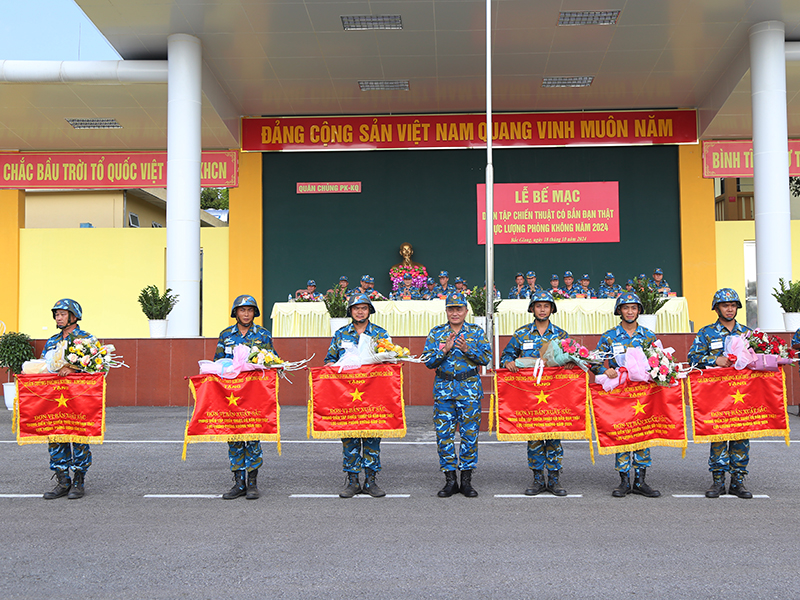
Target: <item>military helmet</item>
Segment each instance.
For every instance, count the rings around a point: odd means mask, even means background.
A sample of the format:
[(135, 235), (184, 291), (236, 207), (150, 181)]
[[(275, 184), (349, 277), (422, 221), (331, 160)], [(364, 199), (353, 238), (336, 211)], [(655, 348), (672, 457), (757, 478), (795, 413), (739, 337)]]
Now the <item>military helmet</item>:
[(231, 314), (231, 318), (236, 318), (236, 309), (240, 307), (246, 306), (250, 306), (254, 308), (254, 315), (256, 318), (260, 316), (260, 311), (257, 303), (253, 296), (244, 294), (237, 297), (234, 301), (232, 305)]
[(360, 293), (362, 294), (355, 294), (349, 299), (346, 311), (347, 317), (352, 317), (351, 312), (352, 307), (358, 304), (364, 304), (368, 305), (369, 309), (369, 314), (373, 314), (376, 312), (374, 307), (367, 294)]
[(638, 295), (633, 292), (626, 292), (617, 297), (614, 308), (614, 315), (620, 316), (621, 312), (621, 306), (625, 304), (637, 304), (639, 308), (639, 314), (643, 313), (644, 309), (643, 305)]
[(532, 312), (535, 302), (547, 302), (551, 303), (551, 313), (553, 314), (557, 312), (557, 306), (555, 301), (551, 293), (547, 291), (540, 291), (533, 294), (530, 299), (528, 307), (528, 312)]
[(736, 291), (730, 288), (723, 288), (715, 292), (712, 303), (712, 310), (715, 310), (717, 304), (724, 302), (735, 302), (738, 308), (742, 309), (742, 304)]
[(82, 320), (82, 309), (79, 303), (74, 300), (68, 298), (64, 298), (57, 301), (51, 310), (55, 320), (55, 310), (65, 310), (71, 312), (75, 317), (77, 321)]

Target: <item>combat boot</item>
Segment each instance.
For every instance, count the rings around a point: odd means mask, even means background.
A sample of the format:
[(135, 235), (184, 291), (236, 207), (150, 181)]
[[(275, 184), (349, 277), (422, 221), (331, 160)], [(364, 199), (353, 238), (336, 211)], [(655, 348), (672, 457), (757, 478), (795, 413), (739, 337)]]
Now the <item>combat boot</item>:
[(71, 481), (67, 470), (56, 470), (51, 478), (55, 477), (58, 481), (52, 491), (44, 493), (43, 498), (49, 500), (63, 497), (69, 493), (71, 486)]
[(230, 490), (222, 495), (222, 498), (226, 500), (234, 499), (242, 496), (246, 494), (245, 469), (242, 469), (234, 471), (234, 485)]
[(729, 487), (728, 493), (743, 499), (749, 499), (753, 497), (752, 493), (747, 490), (744, 485), (744, 475), (740, 473), (735, 473), (731, 472), (731, 481)]
[(83, 497), (85, 492), (84, 489), (84, 484), (85, 472), (79, 471), (74, 471), (73, 477), (72, 484), (71, 488), (67, 497), (69, 499), (78, 499)]
[(543, 470), (539, 469), (533, 469), (533, 481), (530, 487), (525, 490), (524, 494), (528, 496), (534, 496), (539, 494), (543, 492), (547, 489), (544, 478)]
[(660, 491), (652, 489), (645, 481), (646, 473), (646, 468), (635, 469), (635, 476), (633, 485), (631, 491), (632, 493), (653, 498), (661, 496)]
[(347, 478), (345, 488), (339, 495), (340, 498), (351, 498), (362, 492), (362, 489), (359, 480), (359, 473), (347, 473)]
[(629, 473), (620, 471), (619, 473), (620, 477), (620, 482), (619, 486), (612, 491), (612, 496), (618, 498), (622, 498), (631, 493), (631, 489)]
[(555, 496), (563, 497), (567, 495), (567, 491), (560, 485), (559, 480), (560, 474), (560, 470), (548, 470), (548, 480), (546, 489), (550, 492)]
[(247, 476), (246, 495), (246, 499), (257, 499), (260, 497), (260, 493), (257, 487), (257, 483), (258, 469), (255, 469), (248, 472)]
[(461, 470), (460, 492), (466, 497), (473, 498), (478, 496), (478, 492), (472, 487), (471, 482), (472, 470)]
[(451, 471), (445, 471), (446, 484), (438, 493), (438, 497), (445, 498), (450, 497), (460, 491), (457, 478), (457, 474), (455, 470)]
[(371, 469), (365, 469), (365, 482), (363, 487), (363, 491), (373, 497), (384, 497), (386, 494), (375, 482), (377, 472)]
[(706, 498), (716, 498), (725, 493), (725, 471), (713, 471), (712, 474), (713, 481), (711, 486), (705, 493)]

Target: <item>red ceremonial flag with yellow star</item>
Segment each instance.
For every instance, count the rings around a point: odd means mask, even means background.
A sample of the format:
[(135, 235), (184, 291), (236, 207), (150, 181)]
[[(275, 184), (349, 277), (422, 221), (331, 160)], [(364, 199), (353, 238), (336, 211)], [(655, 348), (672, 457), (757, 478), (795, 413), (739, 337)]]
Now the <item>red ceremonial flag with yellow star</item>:
[(105, 427), (105, 378), (102, 373), (94, 374), (75, 374), (63, 377), (56, 374), (18, 375), (16, 384), (17, 392), (14, 408), (14, 421), (18, 444), (49, 443), (103, 443)]
[(689, 399), (692, 412), (693, 439), (695, 443), (701, 443), (772, 436), (783, 436), (788, 446), (790, 433), (787, 412), (784, 371), (754, 371), (749, 369), (737, 370), (733, 368), (709, 368), (702, 371), (691, 373), (689, 377)]
[(651, 383), (631, 382), (606, 392), (600, 384), (590, 384), (591, 405), (596, 437), (600, 454), (634, 451), (654, 446), (681, 447), (685, 452), (687, 442), (684, 418), (683, 381), (680, 385), (665, 387)]
[(588, 374), (580, 369), (566, 369), (555, 367), (546, 367), (538, 381), (533, 369), (521, 369), (516, 374), (506, 369), (497, 369), (495, 383), (497, 430), (497, 440), (588, 439), (592, 438), (588, 415)]
[(402, 388), (402, 367), (398, 364), (374, 364), (339, 372), (339, 367), (328, 366), (310, 369), (309, 381), (310, 387), (307, 434), (322, 439), (358, 437), (405, 437), (406, 426)]
[(185, 461), (187, 444), (195, 442), (218, 441), (277, 441), (280, 454), (280, 408), (278, 402), (278, 381), (276, 368), (244, 372), (236, 378), (228, 379), (215, 375), (201, 375), (190, 377), (189, 387), (195, 402), (194, 411), (186, 427), (183, 455)]

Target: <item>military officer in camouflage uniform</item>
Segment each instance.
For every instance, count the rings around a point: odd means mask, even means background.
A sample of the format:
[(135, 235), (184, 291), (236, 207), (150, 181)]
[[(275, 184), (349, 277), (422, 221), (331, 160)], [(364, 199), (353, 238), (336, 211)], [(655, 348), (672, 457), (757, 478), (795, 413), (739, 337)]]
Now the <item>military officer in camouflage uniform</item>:
[(590, 299), (598, 297), (594, 289), (590, 287), (590, 279), (589, 274), (583, 274), (580, 280), (580, 286), (577, 290), (576, 297), (582, 295), (586, 298)]
[(574, 285), (574, 277), (571, 271), (566, 271), (564, 274), (564, 285), (562, 291), (566, 293), (569, 298), (575, 298), (575, 296), (578, 292), (579, 287)]
[[(549, 317), (557, 311), (557, 306), (551, 293), (542, 291), (532, 295), (527, 311), (534, 314), (534, 322), (517, 329), (506, 346), (501, 356), (501, 364), (510, 371), (515, 373), (519, 370), (514, 359), (522, 357), (539, 358), (542, 345), (546, 342), (568, 338), (567, 332), (551, 323)], [(532, 496), (548, 491), (557, 496), (564, 496), (568, 493), (559, 483), (563, 450), (560, 439), (550, 440), (530, 440), (527, 445), (528, 465), (533, 472), (533, 484), (523, 493)], [(548, 472), (548, 479), (545, 483), (544, 472), (545, 467)]]
[(659, 268), (656, 268), (653, 273), (653, 277), (650, 281), (650, 286), (660, 292), (663, 296), (667, 296), (671, 290), (669, 284), (663, 277), (663, 270)]
[[(383, 497), (386, 493), (376, 484), (376, 476), (380, 469), (380, 438), (342, 438), (343, 452), (343, 470), (347, 476), (344, 490), (338, 495), (342, 498), (351, 498), (362, 491), (373, 497)], [(348, 301), (347, 316), (351, 318), (352, 322), (336, 331), (332, 338), (325, 360), (325, 365), (337, 362), (345, 354), (344, 341), (358, 345), (360, 335), (364, 334), (377, 339), (385, 339), (389, 337), (386, 330), (370, 322), (368, 317), (376, 312), (374, 307), (366, 294), (356, 294)], [(363, 467), (365, 474), (364, 486), (360, 484), (359, 475)]]
[[(460, 491), (465, 497), (475, 497), (479, 494), (471, 485), (471, 475), (477, 464), (478, 454), (477, 441), (480, 423), (481, 403), (483, 393), (478, 367), (489, 364), (491, 357), (491, 347), (482, 328), (465, 320), (468, 311), (466, 298), (459, 293), (450, 293), (446, 300), (447, 324), (435, 327), (429, 333), (421, 358), (429, 369), (436, 369), (433, 392), (434, 398), (434, 418), (440, 467), (445, 474), (446, 484), (438, 493), (438, 497), (449, 497)], [(455, 447), (455, 430), (457, 423), (460, 431), (460, 447), (457, 457)], [(457, 479), (457, 468), (461, 471), (460, 486)]]
[(598, 298), (616, 298), (623, 292), (619, 285), (614, 283), (615, 279), (613, 273), (607, 272), (604, 279), (604, 283), (599, 286), (598, 293)]
[[(717, 321), (700, 329), (695, 338), (688, 354), (688, 360), (692, 365), (702, 369), (713, 367), (729, 367), (733, 365), (724, 352), (724, 342), (728, 336), (741, 334), (751, 329), (736, 322), (737, 311), (742, 305), (737, 292), (729, 288), (722, 288), (715, 293), (712, 302), (712, 309), (719, 316)], [(745, 499), (752, 498), (752, 493), (746, 489), (743, 482), (746, 475), (749, 458), (750, 443), (748, 439), (713, 442), (710, 447), (709, 469), (712, 474), (712, 484), (705, 494), (709, 498), (716, 498), (725, 493), (725, 472), (731, 472), (729, 493)]]
[(511, 299), (526, 299), (528, 296), (528, 288), (525, 284), (525, 276), (520, 272), (515, 275), (515, 285), (510, 288), (507, 298)]
[(540, 285), (536, 284), (536, 272), (531, 270), (526, 273), (526, 284), (528, 288), (527, 293), (527, 297), (530, 298), (537, 292), (543, 291)]
[[(276, 353), (274, 349), (270, 331), (254, 322), (261, 314), (254, 296), (244, 294), (237, 297), (232, 304), (231, 317), (236, 319), (236, 323), (220, 332), (213, 360), (232, 358), (234, 348), (239, 345), (254, 346)], [(233, 472), (234, 484), (230, 490), (221, 497), (227, 500), (244, 496), (248, 499), (256, 499), (261, 496), (257, 486), (258, 469), (263, 465), (262, 450), (259, 440), (240, 442), (228, 442), (228, 452), (231, 471)]]
[[(625, 292), (616, 298), (614, 314), (621, 317), (621, 324), (602, 334), (597, 345), (597, 350), (604, 355), (614, 355), (608, 360), (609, 368), (605, 369), (602, 365), (592, 369), (597, 374), (604, 374), (611, 379), (617, 377), (618, 364), (615, 357), (624, 353), (627, 347), (646, 347), (656, 342), (656, 335), (650, 330), (638, 324), (638, 317), (643, 311), (643, 306), (637, 294), (630, 292)], [(638, 451), (616, 453), (615, 468), (620, 474), (620, 484), (612, 493), (612, 497), (624, 497), (630, 493), (651, 497), (660, 497), (660, 492), (650, 487), (646, 482), (646, 469), (652, 464), (649, 447)], [(630, 469), (634, 470), (635, 479), (632, 487), (630, 481)]]
[(451, 293), (456, 291), (454, 286), (449, 283), (449, 272), (443, 269), (438, 275), (439, 283), (433, 288), (432, 292), (433, 298), (439, 298), (444, 299)]
[(401, 286), (395, 291), (390, 294), (390, 299), (395, 301), (410, 300), (421, 300), (422, 298), (417, 288), (413, 286), (413, 279), (410, 273), (404, 274)]
[[(57, 483), (53, 490), (44, 494), (43, 498), (49, 500), (66, 496), (70, 499), (79, 499), (85, 495), (85, 475), (92, 463), (92, 454), (89, 444), (75, 443), (56, 443), (52, 442), (47, 445), (50, 458), (50, 468), (54, 473)], [(51, 310), (59, 332), (48, 339), (45, 343), (41, 358), (45, 358), (47, 352), (55, 349), (61, 340), (71, 340), (85, 338), (94, 339), (91, 334), (79, 328), (77, 324), (82, 318), (82, 309), (79, 303), (68, 298), (57, 301)], [(58, 375), (67, 376), (79, 371), (71, 366), (64, 366), (59, 370)], [(73, 476), (70, 480), (69, 468), (73, 469)]]
[(369, 294), (371, 289), (370, 284), (370, 276), (367, 274), (361, 277), (360, 282), (360, 286), (353, 289), (347, 291), (347, 297), (349, 298), (355, 295), (360, 294)]
[(435, 288), (435, 283), (432, 277), (428, 277), (426, 281), (426, 286), (420, 290), (422, 295), (422, 300), (430, 300), (436, 298), (433, 292)]

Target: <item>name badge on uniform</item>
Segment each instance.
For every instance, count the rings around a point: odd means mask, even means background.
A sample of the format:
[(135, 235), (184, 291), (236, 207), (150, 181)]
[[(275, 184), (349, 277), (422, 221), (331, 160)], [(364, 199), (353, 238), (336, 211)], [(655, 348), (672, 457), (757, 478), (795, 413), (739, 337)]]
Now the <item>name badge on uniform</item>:
[(718, 350), (723, 348), (724, 343), (723, 340), (715, 340), (710, 343), (710, 348), (714, 350)]
[(524, 341), (522, 346), (523, 350), (533, 350), (534, 346), (534, 342), (532, 341)]
[(625, 352), (625, 350), (621, 344), (613, 344), (612, 347), (612, 351), (614, 355), (618, 355), (626, 353)]

